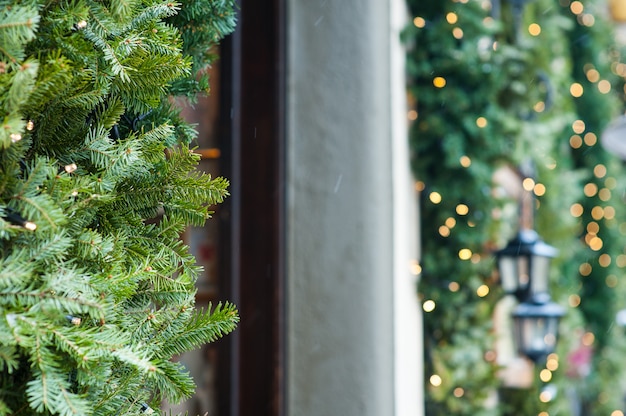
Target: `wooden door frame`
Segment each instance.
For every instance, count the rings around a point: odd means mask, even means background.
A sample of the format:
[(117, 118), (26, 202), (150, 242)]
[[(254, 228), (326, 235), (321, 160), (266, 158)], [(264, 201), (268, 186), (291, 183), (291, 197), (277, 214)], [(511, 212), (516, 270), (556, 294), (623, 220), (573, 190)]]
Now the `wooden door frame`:
[(219, 212), (223, 227), (221, 244), (223, 249), (221, 298), (237, 303), (241, 321), (236, 331), (219, 342), (218, 385), (218, 415), (223, 416), (284, 416), (285, 412), (285, 213), (285, 0), (239, 0), (240, 10), (236, 32), (223, 42), (221, 64), (222, 95), (221, 112), (223, 142), (222, 175), (230, 180), (230, 196)]

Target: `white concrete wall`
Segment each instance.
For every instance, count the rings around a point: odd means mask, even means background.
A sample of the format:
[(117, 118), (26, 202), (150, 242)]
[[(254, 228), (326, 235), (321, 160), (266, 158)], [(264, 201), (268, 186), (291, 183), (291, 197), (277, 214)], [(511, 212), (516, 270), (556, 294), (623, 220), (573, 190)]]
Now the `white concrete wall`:
[(417, 254), (416, 206), (408, 166), (402, 50), (398, 46), (398, 32), (401, 22), (403, 0), (288, 0), (287, 33), (287, 259), (287, 413), (291, 416), (421, 416), (422, 390), (419, 305), (416, 298), (415, 277), (410, 272), (410, 264)]

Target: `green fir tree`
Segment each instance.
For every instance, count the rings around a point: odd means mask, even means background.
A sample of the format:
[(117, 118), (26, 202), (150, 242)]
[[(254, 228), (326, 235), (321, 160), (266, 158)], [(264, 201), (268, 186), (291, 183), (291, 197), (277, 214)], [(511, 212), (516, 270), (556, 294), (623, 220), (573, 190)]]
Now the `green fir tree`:
[(182, 120), (172, 97), (181, 96), (191, 99), (209, 88), (204, 70), (213, 58), (211, 48), (235, 27), (235, 13), (233, 0), (190, 0), (182, 3), (158, 0), (56, 1), (0, 1), (0, 109), (2, 117), (0, 132), (0, 415), (139, 415), (157, 409), (162, 398), (177, 402), (193, 393), (194, 385), (186, 370), (171, 358), (231, 332), (239, 319), (235, 307), (227, 302), (202, 311), (193, 306), (198, 267), (179, 237), (187, 225), (202, 225), (210, 215), (210, 206), (226, 198), (228, 181), (195, 172), (199, 157), (189, 148), (196, 132)]

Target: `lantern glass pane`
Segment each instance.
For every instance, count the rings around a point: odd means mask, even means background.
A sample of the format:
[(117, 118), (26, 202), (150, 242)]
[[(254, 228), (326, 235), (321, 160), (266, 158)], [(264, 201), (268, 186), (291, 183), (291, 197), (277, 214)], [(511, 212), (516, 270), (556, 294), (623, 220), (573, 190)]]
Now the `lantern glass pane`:
[(516, 265), (517, 259), (516, 257), (508, 256), (501, 256), (498, 263), (499, 267), (500, 279), (503, 290), (507, 293), (514, 293), (517, 289), (518, 284), (517, 281), (517, 269)]
[(524, 353), (530, 355), (543, 353), (545, 349), (544, 337), (545, 333), (544, 320), (533, 318), (526, 318), (522, 320), (521, 324), (523, 328), (523, 337), (520, 341), (520, 344)]
[(517, 259), (517, 263), (518, 271), (517, 269), (518, 279), (518, 285), (520, 290), (526, 289), (530, 282), (530, 274), (529, 257), (525, 256), (518, 256)]
[(534, 360), (547, 355), (553, 352), (556, 346), (558, 325), (558, 318), (552, 317), (532, 317), (517, 317), (515, 321), (517, 338), (516, 340), (519, 352), (533, 359)]
[(549, 257), (535, 255), (532, 258), (532, 286), (531, 288), (532, 294), (543, 293), (548, 293), (549, 289), (549, 271), (551, 260)]

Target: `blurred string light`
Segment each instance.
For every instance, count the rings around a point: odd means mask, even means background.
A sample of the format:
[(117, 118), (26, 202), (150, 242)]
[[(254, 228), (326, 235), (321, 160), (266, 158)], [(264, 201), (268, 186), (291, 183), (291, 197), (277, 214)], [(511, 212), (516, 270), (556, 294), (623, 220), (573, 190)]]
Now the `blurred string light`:
[(433, 85), (437, 88), (441, 88), (445, 87), (447, 82), (446, 82), (445, 78), (441, 77), (442, 76), (438, 76), (433, 79)]
[(552, 380), (552, 371), (546, 368), (545, 368), (540, 371), (540, 375), (539, 376), (542, 382), (546, 383)]
[(572, 130), (577, 134), (581, 134), (585, 131), (586, 127), (585, 123), (583, 120), (577, 119), (579, 120), (575, 120), (572, 124)]
[(430, 382), (432, 386), (437, 387), (441, 386), (441, 385), (443, 381), (441, 377), (437, 374), (433, 374), (430, 378)]
[(453, 12), (449, 12), (446, 16), (446, 19), (449, 24), (456, 24), (458, 21), (458, 16), (457, 14)]
[(581, 303), (581, 297), (577, 294), (573, 294), (568, 297), (568, 302), (569, 306), (573, 308), (577, 308)]
[(536, 23), (533, 23), (529, 25), (528, 30), (529, 34), (533, 36), (539, 36), (541, 32), (541, 27), (540, 25)]
[(558, 354), (554, 353), (552, 353), (547, 357), (546, 364), (546, 368), (551, 371), (553, 372), (557, 370), (559, 366), (559, 358)]
[(414, 25), (418, 28), (423, 28), (426, 26), (426, 22), (424, 18), (417, 16), (419, 17), (415, 17), (413, 20)]
[(583, 87), (580, 83), (576, 82), (575, 82), (571, 84), (570, 89), (570, 93), (573, 97), (578, 98), (582, 96), (584, 92), (584, 88)]

